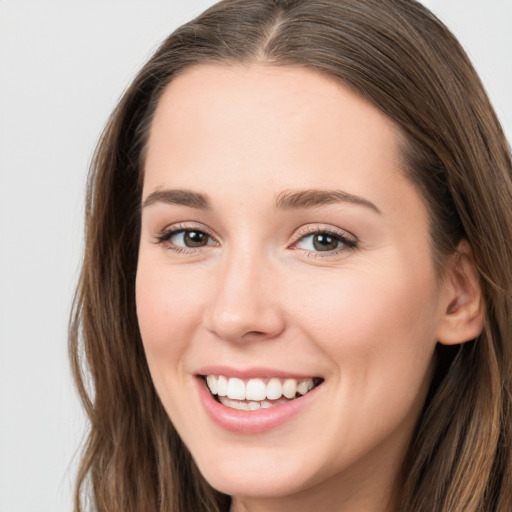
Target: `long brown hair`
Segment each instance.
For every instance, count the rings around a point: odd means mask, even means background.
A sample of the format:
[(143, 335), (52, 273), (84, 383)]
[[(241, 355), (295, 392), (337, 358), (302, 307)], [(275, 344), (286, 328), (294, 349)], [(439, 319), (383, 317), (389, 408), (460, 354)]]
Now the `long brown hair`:
[(227, 511), (231, 499), (213, 490), (199, 472), (164, 411), (151, 382), (137, 324), (134, 287), (140, 227), (140, 207), (145, 145), (153, 112), (164, 88), (182, 70), (201, 63), (240, 64), (259, 62), (277, 66), (299, 66), (317, 70), (350, 86), (395, 121), (406, 137), (403, 153), (405, 172), (421, 191), (430, 213), (433, 257), (439, 266), (462, 238), (469, 240), (481, 278), (486, 304), (485, 328), (478, 339), (453, 348), (438, 346), (436, 370), (431, 389), (403, 466), (397, 510), (412, 512), (510, 512), (512, 508), (512, 168), (510, 149), (480, 81), (457, 40), (425, 7), (412, 0), (224, 0), (170, 35), (136, 77), (111, 116), (96, 151), (89, 179), (86, 216), (86, 250), (70, 328), (70, 353), (75, 378), (91, 424), (78, 475), (75, 510), (80, 512), (84, 492), (90, 489), (90, 498), (98, 512), (173, 511)]

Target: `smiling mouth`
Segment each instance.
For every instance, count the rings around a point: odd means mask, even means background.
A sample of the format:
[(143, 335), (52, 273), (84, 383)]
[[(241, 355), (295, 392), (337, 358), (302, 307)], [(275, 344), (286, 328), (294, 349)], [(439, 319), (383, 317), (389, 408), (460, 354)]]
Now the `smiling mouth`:
[(300, 379), (287, 378), (281, 379), (276, 377), (267, 379), (258, 378), (242, 379), (234, 377), (228, 377), (221, 375), (207, 375), (202, 377), (213, 397), (220, 403), (229, 408), (247, 411), (269, 408), (295, 400), (308, 393), (323, 382), (323, 378), (315, 377)]

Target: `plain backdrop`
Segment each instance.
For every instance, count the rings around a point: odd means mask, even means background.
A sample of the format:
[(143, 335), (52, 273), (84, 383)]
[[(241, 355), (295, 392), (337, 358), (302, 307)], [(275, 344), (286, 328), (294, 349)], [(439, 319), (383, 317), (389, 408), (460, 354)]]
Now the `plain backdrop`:
[[(72, 510), (72, 490), (76, 464), (76, 453), (85, 428), (85, 420), (73, 388), (67, 361), (66, 331), (71, 302), (78, 274), (82, 248), (84, 183), (90, 158), (106, 118), (138, 69), (168, 33), (214, 2), (206, 0), (0, 0), (0, 512), (63, 512)], [(424, 0), (426, 4), (452, 29), (462, 42), (480, 74), (511, 141), (512, 133), (512, 0)]]

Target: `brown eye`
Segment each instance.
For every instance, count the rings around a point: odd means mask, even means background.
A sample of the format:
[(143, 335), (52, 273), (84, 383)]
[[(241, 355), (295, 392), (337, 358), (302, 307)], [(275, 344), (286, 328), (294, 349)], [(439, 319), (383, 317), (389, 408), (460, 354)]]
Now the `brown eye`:
[(312, 242), (313, 246), (316, 251), (331, 251), (337, 249), (340, 244), (340, 240), (333, 236), (328, 234), (321, 233), (319, 234), (312, 235)]
[[(183, 244), (187, 247), (193, 248), (205, 246), (208, 244), (209, 236), (205, 233), (198, 231), (183, 231)], [(181, 236), (178, 233), (177, 236)]]
[(314, 253), (335, 253), (346, 250), (356, 248), (357, 244), (357, 241), (351, 238), (347, 234), (340, 232), (335, 233), (328, 231), (322, 231), (320, 230), (303, 236), (296, 242), (295, 247), (301, 249)]
[(169, 249), (174, 249), (178, 250), (183, 249), (194, 249), (212, 245), (217, 245), (216, 241), (208, 234), (202, 231), (193, 229), (179, 229), (177, 230), (170, 230), (163, 233), (157, 239), (159, 244), (166, 244)]

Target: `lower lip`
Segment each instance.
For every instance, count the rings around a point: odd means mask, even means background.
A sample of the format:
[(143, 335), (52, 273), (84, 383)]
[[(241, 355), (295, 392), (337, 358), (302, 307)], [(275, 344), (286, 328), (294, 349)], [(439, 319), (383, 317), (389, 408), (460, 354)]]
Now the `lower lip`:
[(249, 411), (239, 410), (227, 407), (218, 402), (211, 394), (202, 378), (197, 378), (197, 382), (200, 399), (208, 415), (213, 422), (223, 429), (230, 432), (241, 434), (253, 434), (262, 433), (277, 428), (290, 420), (295, 416), (299, 414), (314, 400), (317, 395), (321, 385), (314, 388), (305, 395), (286, 403), (281, 404), (268, 408)]

